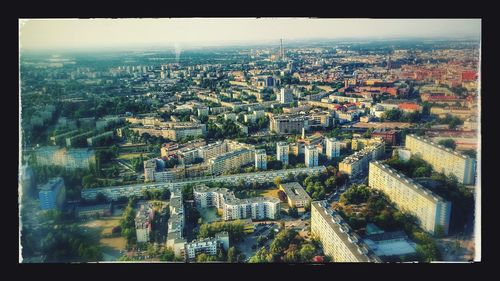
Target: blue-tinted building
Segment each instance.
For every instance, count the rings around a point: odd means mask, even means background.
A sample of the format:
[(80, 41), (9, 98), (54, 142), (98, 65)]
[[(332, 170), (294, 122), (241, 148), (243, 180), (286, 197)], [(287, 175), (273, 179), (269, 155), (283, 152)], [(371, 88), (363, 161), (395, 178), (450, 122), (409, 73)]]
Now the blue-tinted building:
[(57, 177), (59, 178), (54, 178), (49, 180), (49, 182), (39, 187), (40, 191), (39, 192), (39, 197), (40, 207), (42, 210), (46, 210), (61, 209), (63, 206), (65, 200), (66, 194), (63, 178)]

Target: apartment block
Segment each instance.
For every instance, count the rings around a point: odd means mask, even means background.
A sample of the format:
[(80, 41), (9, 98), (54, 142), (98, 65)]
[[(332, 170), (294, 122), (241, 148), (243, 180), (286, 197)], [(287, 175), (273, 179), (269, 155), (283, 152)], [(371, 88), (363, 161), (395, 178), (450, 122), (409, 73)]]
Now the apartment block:
[(370, 163), (369, 174), (369, 185), (370, 187), (384, 192), (396, 205), (400, 209), (408, 212), (416, 216), (419, 220), (420, 226), (427, 231), (433, 233), (440, 227), (444, 231), (444, 235), (448, 234), (451, 211), (451, 202), (445, 200), (441, 197), (388, 166), (383, 164), (378, 161), (374, 161)]
[(369, 162), (373, 160), (377, 160), (381, 158), (384, 153), (385, 149), (383, 142), (382, 143), (378, 143), (368, 146), (357, 152), (347, 157), (339, 163), (339, 171), (348, 175), (354, 178), (366, 175), (368, 172)]
[(224, 188), (210, 188), (204, 185), (198, 185), (193, 190), (195, 204), (198, 208), (215, 207), (223, 210), (223, 220), (233, 220), (250, 218), (253, 219), (277, 219), (279, 216), (280, 206), (280, 202), (278, 198), (268, 197), (257, 197), (242, 199), (237, 198), (232, 191)]
[(267, 170), (267, 155), (265, 149), (258, 149), (256, 150), (255, 151), (255, 168), (262, 170)]
[(66, 192), (63, 178), (58, 177), (51, 179), (47, 183), (38, 187), (39, 191), (39, 202), (41, 210), (49, 210), (60, 209), (63, 207), (66, 197)]
[(461, 154), (448, 148), (446, 148), (429, 140), (412, 134), (406, 136), (406, 142), (405, 147), (411, 151), (411, 153), (420, 156), (425, 161), (432, 165), (432, 166), (435, 171), (456, 176), (459, 182), (467, 185), (471, 185), (475, 183), (476, 171), (476, 160), (467, 156)]
[(282, 162), (284, 166), (289, 164), (289, 145), (285, 142), (278, 142), (277, 145), (277, 160)]
[(327, 138), (325, 139), (326, 145), (326, 154), (328, 159), (330, 160), (335, 157), (339, 157), (340, 155), (340, 148), (341, 144), (334, 138)]
[(318, 237), (323, 247), (324, 252), (327, 256), (331, 257), (333, 262), (382, 262), (375, 254), (348, 225), (337, 212), (331, 209), (326, 201), (316, 201), (311, 203), (311, 231), (313, 236)]
[(304, 147), (306, 148), (305, 149), (304, 153), (305, 157), (305, 165), (308, 167), (313, 167), (318, 166), (318, 160), (319, 154), (318, 149), (316, 146), (312, 145), (308, 145)]

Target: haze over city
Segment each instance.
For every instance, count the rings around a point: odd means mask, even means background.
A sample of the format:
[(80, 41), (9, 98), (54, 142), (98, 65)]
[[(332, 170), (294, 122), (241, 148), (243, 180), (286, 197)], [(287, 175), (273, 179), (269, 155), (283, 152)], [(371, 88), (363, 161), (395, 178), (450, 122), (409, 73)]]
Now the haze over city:
[(480, 20), (270, 19), (22, 20), (20, 25), (19, 88), (20, 113), (19, 178), (19, 263), (117, 262), (254, 263), (324, 264), (329, 263), (456, 262), (481, 261), (481, 127)]
[(186, 46), (197, 45), (224, 45), (274, 41), (280, 38), (287, 40), (314, 39), (313, 38), (325, 39), (372, 38), (370, 39), (423, 37), (428, 38), (456, 38), (473, 37), (477, 39), (480, 33), (481, 25), (480, 19), (336, 19), (280, 18), (185, 18), (183, 19), (40, 19), (20, 20), (20, 45), (22, 49), (32, 50), (55, 49), (71, 49), (125, 47), (181, 44)]

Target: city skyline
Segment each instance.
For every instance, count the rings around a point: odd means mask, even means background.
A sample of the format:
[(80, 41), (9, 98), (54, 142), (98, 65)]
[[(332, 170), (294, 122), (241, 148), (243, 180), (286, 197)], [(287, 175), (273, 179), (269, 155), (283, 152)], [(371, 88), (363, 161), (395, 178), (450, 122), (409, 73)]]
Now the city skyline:
[(423, 37), (428, 38), (479, 38), (481, 29), (481, 19), (322, 19), (300, 18), (185, 18), (181, 19), (19, 19), (20, 48), (24, 50), (81, 49), (120, 47), (171, 46), (175, 48), (198, 46), (218, 46), (255, 43), (271, 43), (283, 37), (284, 42), (298, 40), (343, 39), (391, 39)]

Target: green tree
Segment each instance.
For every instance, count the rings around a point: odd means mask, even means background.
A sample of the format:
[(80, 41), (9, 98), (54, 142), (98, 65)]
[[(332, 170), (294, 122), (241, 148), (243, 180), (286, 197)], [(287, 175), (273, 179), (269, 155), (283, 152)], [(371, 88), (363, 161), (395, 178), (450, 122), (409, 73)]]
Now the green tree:
[(437, 143), (445, 147), (449, 148), (453, 150), (455, 150), (456, 146), (456, 142), (452, 139), (443, 139), (445, 140), (441, 140)]
[(300, 250), (300, 255), (302, 263), (303, 262), (311, 262), (315, 252), (315, 249), (313, 245), (309, 244), (303, 244)]

